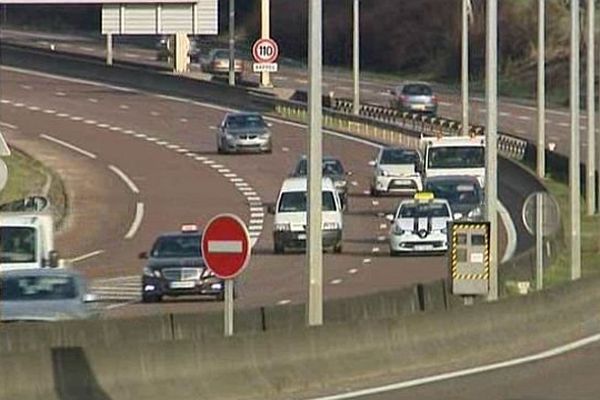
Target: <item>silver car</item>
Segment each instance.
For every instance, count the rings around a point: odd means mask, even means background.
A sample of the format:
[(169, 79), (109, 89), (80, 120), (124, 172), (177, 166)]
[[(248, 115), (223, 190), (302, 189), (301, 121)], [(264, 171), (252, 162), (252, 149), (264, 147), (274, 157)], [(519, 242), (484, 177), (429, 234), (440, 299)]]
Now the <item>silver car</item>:
[(77, 272), (67, 269), (24, 269), (4, 272), (1, 277), (0, 284), (0, 321), (5, 322), (28, 321), (53, 321), (88, 318), (94, 314), (90, 304), (98, 300), (96, 296), (87, 292), (84, 278)]
[(433, 116), (437, 114), (438, 101), (432, 90), (431, 86), (425, 83), (409, 83), (391, 90), (391, 94), (394, 96), (391, 102), (391, 107), (399, 110), (405, 112), (425, 113)]
[(225, 116), (218, 129), (217, 136), (217, 148), (219, 153), (246, 152), (259, 152), (272, 153), (272, 141), (270, 128), (271, 124), (267, 123), (260, 114), (249, 112), (241, 112), (239, 113), (230, 113)]

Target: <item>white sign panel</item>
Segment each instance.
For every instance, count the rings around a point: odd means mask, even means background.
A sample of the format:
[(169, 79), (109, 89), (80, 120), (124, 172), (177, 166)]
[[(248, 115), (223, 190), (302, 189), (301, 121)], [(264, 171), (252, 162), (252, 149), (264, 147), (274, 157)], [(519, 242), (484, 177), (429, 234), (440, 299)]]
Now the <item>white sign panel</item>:
[(102, 34), (112, 33), (117, 35), (130, 34), (172, 34), (181, 33), (199, 35), (218, 35), (218, 0), (198, 0), (191, 3), (184, 1), (156, 4), (125, 3), (121, 2), (116, 4), (105, 4), (102, 8)]
[(253, 66), (253, 71), (258, 73), (259, 72), (277, 72), (278, 70), (278, 64), (276, 63), (254, 63)]

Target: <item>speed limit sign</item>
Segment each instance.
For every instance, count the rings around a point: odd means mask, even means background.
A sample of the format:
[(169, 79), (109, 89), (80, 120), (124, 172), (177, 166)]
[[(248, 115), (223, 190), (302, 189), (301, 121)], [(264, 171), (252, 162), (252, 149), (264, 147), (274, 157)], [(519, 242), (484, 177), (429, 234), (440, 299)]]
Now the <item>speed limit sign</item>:
[(279, 53), (278, 46), (275, 41), (269, 38), (262, 38), (255, 42), (252, 48), (252, 52), (253, 58), (256, 63), (263, 64), (270, 64), (275, 63), (278, 57)]

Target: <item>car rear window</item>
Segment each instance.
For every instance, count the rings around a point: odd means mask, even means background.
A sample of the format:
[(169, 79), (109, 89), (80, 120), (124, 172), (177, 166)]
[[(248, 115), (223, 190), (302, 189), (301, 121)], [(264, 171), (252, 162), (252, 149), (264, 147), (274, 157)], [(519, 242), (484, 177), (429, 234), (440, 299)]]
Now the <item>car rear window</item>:
[(402, 90), (402, 94), (409, 95), (423, 95), (428, 96), (432, 95), (432, 91), (430, 87), (426, 85), (405, 85)]

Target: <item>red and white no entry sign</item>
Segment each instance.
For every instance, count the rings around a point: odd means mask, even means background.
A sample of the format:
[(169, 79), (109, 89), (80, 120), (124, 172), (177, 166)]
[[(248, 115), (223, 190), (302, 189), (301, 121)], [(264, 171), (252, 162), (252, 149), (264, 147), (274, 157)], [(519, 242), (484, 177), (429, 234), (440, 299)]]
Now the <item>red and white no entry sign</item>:
[(201, 243), (202, 251), (204, 260), (208, 268), (214, 272), (216, 276), (222, 279), (231, 279), (238, 275), (249, 263), (251, 248), (249, 234), (244, 222), (238, 217), (232, 214), (222, 214), (213, 218), (206, 226), (203, 233)]
[(275, 41), (269, 38), (263, 38), (257, 40), (254, 44), (252, 48), (252, 52), (253, 58), (256, 63), (273, 63), (277, 60), (279, 53), (278, 45)]

